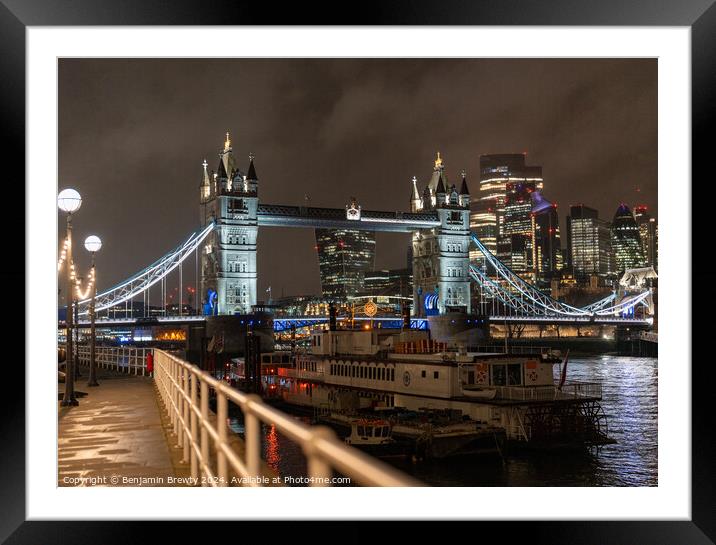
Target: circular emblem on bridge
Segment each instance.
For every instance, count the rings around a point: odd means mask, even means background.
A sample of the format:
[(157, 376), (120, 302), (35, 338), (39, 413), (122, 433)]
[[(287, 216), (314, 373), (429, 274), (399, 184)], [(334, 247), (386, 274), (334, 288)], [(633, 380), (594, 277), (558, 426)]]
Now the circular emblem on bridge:
[(364, 306), (364, 312), (367, 316), (372, 317), (376, 315), (377, 311), (377, 305), (371, 300), (373, 299), (369, 299), (367, 303)]
[(411, 377), (410, 373), (411, 372), (405, 371), (403, 375), (403, 382), (406, 387), (409, 386), (411, 381)]

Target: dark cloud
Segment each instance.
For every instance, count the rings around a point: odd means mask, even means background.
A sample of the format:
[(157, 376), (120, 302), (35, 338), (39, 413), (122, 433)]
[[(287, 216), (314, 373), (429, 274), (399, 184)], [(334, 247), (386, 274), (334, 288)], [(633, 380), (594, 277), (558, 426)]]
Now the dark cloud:
[[(652, 59), (242, 59), (128, 60), (64, 59), (59, 62), (59, 187), (75, 186), (83, 195), (83, 207), (74, 219), (78, 239), (97, 232), (106, 244), (98, 258), (100, 290), (130, 275), (182, 241), (198, 226), (198, 187), (203, 157), (215, 168), (226, 129), (231, 131), (235, 154), (245, 169), (249, 152), (255, 152), (262, 202), (296, 204), (309, 195), (312, 205), (341, 206), (353, 195), (367, 208), (406, 210), (412, 174), (424, 182), (430, 176), (435, 150), (441, 150), (451, 182), (464, 167), (476, 195), (480, 153), (528, 152), (528, 163), (543, 165), (546, 197), (560, 204), (562, 223), (569, 204), (581, 202), (598, 208), (603, 217), (611, 218), (619, 202), (647, 204), (656, 216), (657, 196), (657, 61)], [(320, 288), (312, 230), (262, 229), (259, 248), (260, 293), (271, 284), (274, 295), (318, 292)], [(406, 236), (378, 235), (377, 266), (403, 267), (408, 240)], [(194, 281), (193, 262), (185, 267), (185, 281)]]

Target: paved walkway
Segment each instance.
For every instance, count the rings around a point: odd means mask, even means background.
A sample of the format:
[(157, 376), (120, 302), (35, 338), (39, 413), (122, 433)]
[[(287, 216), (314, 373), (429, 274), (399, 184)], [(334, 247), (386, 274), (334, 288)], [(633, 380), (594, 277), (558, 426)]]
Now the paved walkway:
[[(150, 377), (122, 375), (100, 370), (98, 378), (101, 386), (92, 388), (86, 387), (87, 369), (82, 367), (83, 375), (76, 384), (76, 390), (87, 392), (87, 396), (78, 398), (79, 407), (59, 407), (58, 468), (58, 486), (177, 486), (177, 482), (169, 482), (177, 474), (172, 463), (172, 453), (167, 443), (153, 381)], [(64, 384), (60, 384), (60, 391), (64, 390)]]

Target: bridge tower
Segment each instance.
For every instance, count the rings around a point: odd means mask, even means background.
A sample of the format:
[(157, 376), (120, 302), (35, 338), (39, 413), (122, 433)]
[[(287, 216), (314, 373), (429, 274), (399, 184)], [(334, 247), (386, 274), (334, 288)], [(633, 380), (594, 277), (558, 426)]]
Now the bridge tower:
[(215, 230), (205, 239), (201, 252), (201, 300), (203, 304), (203, 314), (214, 315), (221, 314), (250, 313), (257, 300), (258, 180), (251, 153), (246, 176), (236, 166), (230, 137), (227, 131), (223, 149), (220, 151), (217, 172), (207, 173), (207, 161), (203, 162), (203, 175), (200, 190), (200, 206), (201, 222), (203, 226), (215, 221)]
[(411, 194), (411, 211), (436, 211), (441, 226), (431, 229), (420, 229), (413, 233), (413, 307), (415, 316), (424, 316), (454, 311), (470, 312), (470, 302), (469, 251), (470, 237), (469, 216), (470, 200), (465, 171), (462, 172), (462, 184), (459, 194), (454, 184), (447, 188), (442, 159), (438, 153), (432, 177), (423, 192), (423, 197), (418, 205), (415, 199), (416, 189)]

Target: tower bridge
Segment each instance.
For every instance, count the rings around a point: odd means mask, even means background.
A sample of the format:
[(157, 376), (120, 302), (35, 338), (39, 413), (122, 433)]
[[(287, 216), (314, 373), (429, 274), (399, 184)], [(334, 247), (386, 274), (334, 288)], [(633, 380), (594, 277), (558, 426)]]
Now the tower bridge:
[[(204, 315), (249, 314), (257, 303), (257, 258), (259, 227), (300, 227), (395, 232), (411, 234), (414, 278), (412, 318), (424, 325), (427, 316), (454, 311), (471, 313), (471, 283), (476, 283), (491, 300), (499, 304), (490, 313), (490, 318), (499, 321), (519, 321), (541, 323), (630, 323), (646, 325), (651, 323), (653, 312), (651, 292), (634, 282), (624, 283), (612, 294), (583, 308), (577, 308), (551, 298), (517, 275), (495, 257), (469, 229), (470, 196), (466, 174), (462, 172), (460, 189), (448, 183), (439, 153), (431, 177), (421, 194), (413, 177), (409, 211), (384, 211), (364, 210), (354, 197), (342, 209), (287, 205), (262, 204), (259, 200), (259, 181), (252, 153), (245, 173), (238, 168), (227, 132), (216, 172), (209, 170), (205, 159), (200, 187), (200, 228), (178, 247), (125, 281), (97, 295), (96, 307), (98, 311), (125, 303), (147, 292), (150, 287), (165, 278), (193, 253), (200, 264), (201, 294)], [(89, 299), (78, 303), (80, 317), (88, 314)], [(481, 262), (470, 262), (469, 251), (477, 247)], [(282, 320), (283, 328), (289, 322)]]

